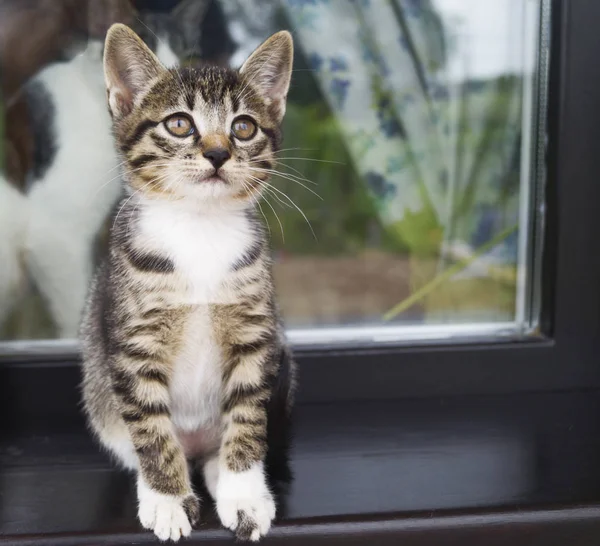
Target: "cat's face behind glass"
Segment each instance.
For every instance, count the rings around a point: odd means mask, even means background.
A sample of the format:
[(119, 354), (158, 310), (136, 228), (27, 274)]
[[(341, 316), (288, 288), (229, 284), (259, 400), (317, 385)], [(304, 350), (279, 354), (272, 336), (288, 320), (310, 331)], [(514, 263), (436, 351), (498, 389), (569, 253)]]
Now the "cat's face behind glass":
[(275, 34), (253, 53), (239, 71), (215, 67), (166, 69), (136, 34), (124, 25), (115, 25), (108, 33), (105, 50), (105, 72), (109, 101), (117, 143), (125, 161), (125, 177), (131, 189), (148, 198), (173, 201), (186, 199), (190, 202), (203, 203), (222, 202), (242, 204), (259, 196), (273, 166), (280, 139), (280, 129), (292, 70), (293, 46), (290, 34), (285, 31)]
[(158, 3), (145, 0), (138, 0), (133, 3), (138, 10), (138, 17), (133, 22), (133, 29), (160, 58), (169, 58), (160, 51), (168, 48), (172, 56), (184, 64), (217, 64), (226, 66), (236, 47), (230, 35), (229, 29), (222, 8), (217, 0), (174, 0)]

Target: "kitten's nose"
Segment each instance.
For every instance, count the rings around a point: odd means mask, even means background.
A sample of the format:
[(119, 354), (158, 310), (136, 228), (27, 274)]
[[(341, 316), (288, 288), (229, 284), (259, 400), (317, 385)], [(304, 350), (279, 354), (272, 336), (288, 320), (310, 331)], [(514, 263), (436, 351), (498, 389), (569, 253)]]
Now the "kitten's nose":
[(225, 148), (215, 148), (207, 150), (202, 155), (211, 162), (215, 169), (219, 169), (231, 156), (229, 150)]

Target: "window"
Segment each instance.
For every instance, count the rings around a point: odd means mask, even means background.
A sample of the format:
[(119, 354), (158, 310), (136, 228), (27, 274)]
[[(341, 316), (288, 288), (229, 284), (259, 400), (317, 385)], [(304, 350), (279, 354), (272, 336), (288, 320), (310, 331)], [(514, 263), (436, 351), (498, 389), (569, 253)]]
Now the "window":
[[(57, 11), (41, 0), (26, 9), (16, 0), (1, 0), (3, 176), (0, 180), (0, 349), (4, 362), (44, 362), (49, 358), (76, 362), (75, 333), (89, 278), (105, 248), (110, 212), (119, 196), (118, 160), (111, 156), (100, 64), (102, 38), (113, 21), (128, 22), (166, 62), (239, 64), (254, 46), (277, 28), (291, 28), (296, 40), (296, 63), (279, 170), (262, 209), (270, 225), (281, 304), (303, 373), (301, 399), (396, 397), (419, 392), (473, 392), (587, 385), (596, 348), (595, 267), (592, 239), (595, 227), (592, 137), (583, 138), (590, 120), (576, 116), (590, 89), (570, 74), (587, 49), (572, 61), (565, 9), (559, 1), (525, 0), (482, 2), (475, 0), (247, 1), (94, 2), (87, 12), (69, 0)], [(60, 131), (58, 111), (73, 115), (67, 134)], [(72, 178), (53, 176), (60, 167)]]
[[(539, 333), (538, 282), (544, 173), (540, 161), (545, 125), (549, 3), (532, 0), (493, 1), (458, 0), (318, 2), (296, 1), (219, 1), (204, 9), (204, 2), (101, 2), (84, 22), (78, 13), (44, 14), (44, 5), (28, 15), (15, 1), (4, 0), (5, 20), (28, 17), (47, 34), (47, 51), (26, 57), (12, 56), (3, 61), (9, 69), (4, 77), (5, 139), (0, 255), (5, 266), (0, 281), (0, 340), (74, 339), (89, 279), (106, 246), (111, 214), (120, 192), (119, 165), (110, 143), (101, 66), (101, 39), (108, 25), (118, 19), (130, 23), (167, 63), (208, 61), (238, 66), (257, 44), (280, 27), (294, 31), (297, 54), (279, 165), (260, 208), (270, 228), (280, 300), (292, 340), (299, 344), (356, 341), (443, 341), (457, 336), (517, 338)], [(6, 33), (12, 49), (28, 48), (28, 35)], [(76, 31), (83, 26), (90, 39), (82, 44)]]

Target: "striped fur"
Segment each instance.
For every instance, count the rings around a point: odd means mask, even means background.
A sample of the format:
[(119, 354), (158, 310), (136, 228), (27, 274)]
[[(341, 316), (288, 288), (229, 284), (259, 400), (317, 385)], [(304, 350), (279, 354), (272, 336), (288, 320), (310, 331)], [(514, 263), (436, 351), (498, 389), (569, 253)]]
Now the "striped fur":
[[(252, 55), (239, 72), (217, 68), (166, 70), (132, 30), (117, 24), (108, 33), (104, 57), (109, 105), (117, 147), (122, 156), (127, 195), (118, 207), (111, 232), (109, 256), (93, 280), (81, 329), (83, 349), (83, 399), (90, 426), (104, 446), (126, 467), (138, 472), (139, 521), (163, 540), (186, 536), (199, 517), (199, 502), (190, 484), (189, 459), (203, 461), (208, 488), (215, 499), (221, 521), (242, 539), (256, 540), (267, 532), (276, 510), (267, 472), (275, 479), (288, 479), (287, 450), (295, 368), (287, 347), (275, 299), (268, 241), (254, 210), (265, 176), (254, 176), (253, 166), (272, 167), (281, 138), (280, 129), (291, 72), (292, 42), (288, 33), (275, 34)], [(241, 115), (251, 118), (259, 129), (248, 141), (236, 139), (230, 126)], [(164, 121), (174, 114), (191, 120), (195, 130), (185, 137), (171, 135)], [(227, 150), (230, 158), (216, 168), (206, 154), (212, 150)]]

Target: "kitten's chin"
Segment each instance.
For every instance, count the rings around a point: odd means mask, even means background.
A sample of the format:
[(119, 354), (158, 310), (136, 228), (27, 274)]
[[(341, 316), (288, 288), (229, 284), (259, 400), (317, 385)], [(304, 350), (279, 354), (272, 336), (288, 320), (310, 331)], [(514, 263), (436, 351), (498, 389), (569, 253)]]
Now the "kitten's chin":
[(227, 184), (227, 182), (225, 179), (218, 175), (214, 175), (207, 178), (200, 180), (200, 183), (225, 184)]
[(207, 175), (198, 174), (191, 178), (191, 182), (195, 184), (228, 184), (227, 179), (222, 175), (217, 173), (206, 176)]
[(194, 206), (198, 205), (207, 206), (228, 206), (229, 203), (236, 201), (236, 196), (238, 192), (235, 184), (230, 183), (221, 177), (212, 176), (197, 180), (188, 180), (187, 184), (180, 186), (178, 194), (184, 201), (188, 200)]

